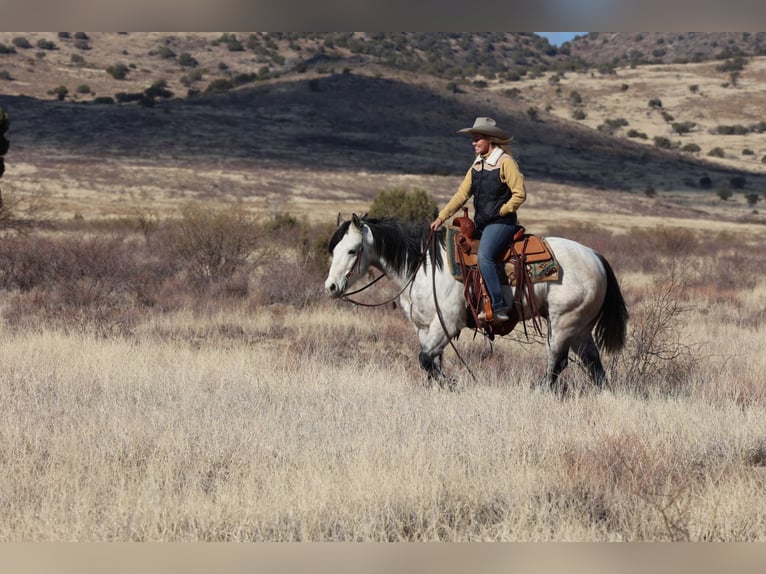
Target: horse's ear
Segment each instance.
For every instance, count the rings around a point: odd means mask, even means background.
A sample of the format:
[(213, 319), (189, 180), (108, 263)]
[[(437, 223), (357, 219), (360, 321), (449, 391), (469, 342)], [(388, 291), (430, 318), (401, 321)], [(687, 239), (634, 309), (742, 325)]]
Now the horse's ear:
[(362, 221), (356, 213), (352, 214), (352, 221), (354, 226), (360, 229), (362, 228), (363, 223)]
[(339, 212), (337, 216), (337, 226), (340, 227), (344, 222), (344, 220), (342, 214)]

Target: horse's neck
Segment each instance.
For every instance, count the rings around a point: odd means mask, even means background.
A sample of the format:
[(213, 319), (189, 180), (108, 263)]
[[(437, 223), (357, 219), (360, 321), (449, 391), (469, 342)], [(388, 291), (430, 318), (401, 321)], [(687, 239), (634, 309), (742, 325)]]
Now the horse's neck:
[(398, 287), (402, 287), (410, 280), (411, 276), (404, 271), (404, 272), (399, 271), (392, 265), (382, 258), (379, 257), (370, 262), (370, 266), (374, 267), (386, 275), (386, 277), (396, 284)]

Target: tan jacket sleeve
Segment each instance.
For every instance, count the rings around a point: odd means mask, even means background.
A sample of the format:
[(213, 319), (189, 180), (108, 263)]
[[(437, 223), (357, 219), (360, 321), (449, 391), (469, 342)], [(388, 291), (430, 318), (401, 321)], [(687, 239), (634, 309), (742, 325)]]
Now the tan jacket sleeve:
[(438, 217), (444, 222), (461, 208), (471, 196), (472, 170), (471, 166), (456, 192), (444, 208), (439, 212)]
[(523, 174), (519, 170), (517, 162), (509, 156), (503, 158), (500, 167), (500, 178), (508, 187), (511, 191), (511, 198), (500, 208), (499, 213), (502, 216), (516, 211), (526, 201), (526, 193)]

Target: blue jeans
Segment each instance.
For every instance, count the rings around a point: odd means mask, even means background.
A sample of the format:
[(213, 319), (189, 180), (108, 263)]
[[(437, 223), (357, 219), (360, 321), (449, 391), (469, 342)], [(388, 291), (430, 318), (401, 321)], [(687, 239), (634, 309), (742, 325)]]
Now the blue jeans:
[(504, 309), (508, 306), (505, 302), (499, 277), (498, 263), (496, 259), (508, 246), (513, 237), (516, 230), (516, 225), (503, 223), (494, 223), (486, 226), (482, 231), (478, 254), (478, 261), (479, 269), (490, 297), (493, 311)]

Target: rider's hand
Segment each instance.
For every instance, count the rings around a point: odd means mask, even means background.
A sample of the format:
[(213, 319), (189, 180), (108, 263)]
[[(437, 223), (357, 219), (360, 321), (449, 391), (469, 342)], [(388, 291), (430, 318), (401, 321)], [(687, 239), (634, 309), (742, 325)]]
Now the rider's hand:
[(437, 217), (430, 225), (430, 230), (435, 231), (441, 226), (443, 222), (441, 218)]

